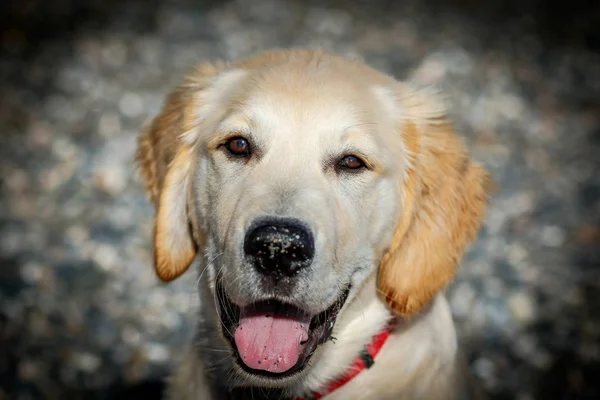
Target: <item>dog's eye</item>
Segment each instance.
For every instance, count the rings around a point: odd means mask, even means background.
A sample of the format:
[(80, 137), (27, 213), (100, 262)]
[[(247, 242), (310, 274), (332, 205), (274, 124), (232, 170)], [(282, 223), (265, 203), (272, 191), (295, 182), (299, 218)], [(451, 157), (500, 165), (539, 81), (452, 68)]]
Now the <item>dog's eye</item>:
[(356, 156), (352, 155), (346, 155), (341, 159), (339, 163), (339, 167), (343, 169), (356, 170), (367, 167), (365, 165), (365, 164), (362, 159)]
[(242, 137), (234, 137), (230, 139), (224, 144), (226, 148), (233, 156), (242, 156), (247, 157), (251, 154), (250, 145), (248, 140)]

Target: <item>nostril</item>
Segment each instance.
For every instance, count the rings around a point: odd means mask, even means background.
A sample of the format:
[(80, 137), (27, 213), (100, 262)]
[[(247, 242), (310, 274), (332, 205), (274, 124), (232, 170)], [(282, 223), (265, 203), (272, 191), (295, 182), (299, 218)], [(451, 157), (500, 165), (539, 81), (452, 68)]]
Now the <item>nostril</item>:
[(246, 237), (244, 245), (244, 252), (261, 272), (292, 275), (310, 264), (314, 255), (314, 242), (311, 232), (300, 223), (294, 220), (277, 219), (264, 222), (249, 231)]

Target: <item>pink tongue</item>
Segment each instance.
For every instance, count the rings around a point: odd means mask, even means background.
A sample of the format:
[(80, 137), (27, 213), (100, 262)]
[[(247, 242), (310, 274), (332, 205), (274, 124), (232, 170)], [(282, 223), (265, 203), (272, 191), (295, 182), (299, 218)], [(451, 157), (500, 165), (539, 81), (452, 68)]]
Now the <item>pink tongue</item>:
[(282, 373), (290, 369), (296, 364), (308, 338), (308, 330), (311, 318), (293, 318), (264, 313), (260, 314), (246, 315), (242, 309), (239, 325), (234, 334), (235, 343), (242, 360), (249, 368), (276, 373)]

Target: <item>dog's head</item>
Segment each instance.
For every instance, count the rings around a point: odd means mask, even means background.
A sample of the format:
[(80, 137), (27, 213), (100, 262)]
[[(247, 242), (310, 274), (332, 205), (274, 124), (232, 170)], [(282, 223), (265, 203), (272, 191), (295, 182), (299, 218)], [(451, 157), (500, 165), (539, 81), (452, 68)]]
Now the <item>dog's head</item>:
[(381, 298), (397, 316), (411, 316), (425, 306), (453, 277), (467, 243), (475, 237), (485, 210), (487, 173), (468, 159), (465, 147), (446, 119), (444, 107), (434, 95), (419, 91), (354, 61), (314, 51), (277, 51), (260, 55), (234, 64), (206, 65), (196, 68), (168, 98), (162, 111), (140, 137), (138, 156), (145, 185), (157, 209), (155, 235), (155, 265), (158, 276), (168, 282), (185, 272), (199, 251), (203, 254), (225, 337), (236, 355), (238, 372), (250, 379), (281, 381), (302, 373), (317, 346), (329, 338), (343, 304), (351, 301), (367, 278), (377, 272), (377, 287)]

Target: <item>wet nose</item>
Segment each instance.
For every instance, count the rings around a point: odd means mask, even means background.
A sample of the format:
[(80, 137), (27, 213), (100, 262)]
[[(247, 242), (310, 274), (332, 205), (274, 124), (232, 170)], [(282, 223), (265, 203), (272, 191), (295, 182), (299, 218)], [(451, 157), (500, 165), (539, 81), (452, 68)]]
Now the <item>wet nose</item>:
[(271, 219), (262, 222), (250, 229), (245, 238), (244, 251), (246, 256), (260, 273), (277, 277), (286, 276), (293, 276), (301, 270), (309, 266), (314, 256), (314, 241), (313, 236), (309, 229), (300, 222), (293, 219)]

